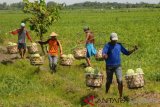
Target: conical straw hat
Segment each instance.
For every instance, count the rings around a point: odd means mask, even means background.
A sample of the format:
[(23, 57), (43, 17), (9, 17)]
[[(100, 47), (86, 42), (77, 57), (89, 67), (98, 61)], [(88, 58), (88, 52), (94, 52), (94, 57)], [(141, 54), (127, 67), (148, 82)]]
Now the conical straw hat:
[(52, 36), (57, 36), (59, 35), (54, 32), (53, 32), (49, 35)]

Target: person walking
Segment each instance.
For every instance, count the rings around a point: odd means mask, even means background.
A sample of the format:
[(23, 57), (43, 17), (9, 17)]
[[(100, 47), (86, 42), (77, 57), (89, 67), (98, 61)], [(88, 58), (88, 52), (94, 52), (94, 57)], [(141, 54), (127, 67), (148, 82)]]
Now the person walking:
[(95, 39), (94, 38), (93, 32), (90, 31), (89, 27), (86, 27), (82, 30), (84, 30), (86, 37), (85, 43), (87, 52), (86, 55), (87, 66), (91, 66), (91, 64), (90, 57), (94, 55), (95, 57), (97, 53), (97, 51), (94, 46)]
[(134, 46), (134, 49), (129, 51), (130, 50), (126, 50), (122, 45), (123, 44), (116, 42), (118, 41), (118, 37), (116, 33), (111, 33), (110, 36), (110, 42), (106, 44), (105, 45), (102, 52), (102, 55), (105, 60), (106, 66), (106, 76), (107, 74), (106, 83), (106, 93), (108, 93), (110, 86), (112, 82), (113, 77), (113, 73), (115, 73), (118, 85), (118, 89), (120, 97), (120, 98), (122, 97), (123, 89), (122, 74), (121, 62), (121, 58), (120, 56), (121, 52), (126, 55), (130, 55), (131, 54), (138, 49), (137, 46)]
[(49, 66), (52, 71), (53, 72), (51, 73), (56, 72), (57, 63), (58, 59), (58, 49), (60, 49), (60, 55), (61, 57), (63, 53), (62, 52), (62, 47), (60, 42), (57, 38), (58, 34), (57, 34), (54, 32), (53, 32), (50, 34), (51, 38), (44, 42), (40, 41), (38, 43), (43, 45), (44, 44), (48, 44), (49, 45), (48, 56), (49, 62)]
[(10, 32), (11, 34), (16, 35), (18, 34), (18, 47), (19, 53), (22, 59), (23, 58), (24, 58), (26, 51), (26, 35), (27, 37), (30, 41), (31, 43), (32, 41), (32, 40), (27, 29), (25, 27), (25, 23), (21, 23), (21, 27), (18, 29), (11, 31)]

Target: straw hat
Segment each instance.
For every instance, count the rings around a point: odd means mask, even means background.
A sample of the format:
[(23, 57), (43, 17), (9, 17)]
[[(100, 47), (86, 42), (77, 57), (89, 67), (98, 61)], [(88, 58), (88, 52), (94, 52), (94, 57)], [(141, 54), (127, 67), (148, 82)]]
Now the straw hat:
[(57, 36), (59, 35), (54, 32), (53, 32), (49, 35), (52, 36)]

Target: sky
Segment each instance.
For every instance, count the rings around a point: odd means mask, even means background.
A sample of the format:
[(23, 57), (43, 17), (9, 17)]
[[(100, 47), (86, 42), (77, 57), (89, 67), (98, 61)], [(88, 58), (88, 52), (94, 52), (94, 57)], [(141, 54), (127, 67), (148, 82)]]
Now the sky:
[[(132, 3), (137, 3), (141, 2), (152, 3), (160, 3), (160, 0), (46, 0), (46, 2), (50, 1), (54, 1), (58, 3), (65, 3), (69, 5), (70, 4), (78, 3), (88, 1), (96, 2), (94, 1), (101, 2), (114, 2), (127, 3), (125, 2)], [(24, 0), (0, 0), (0, 3), (6, 2), (7, 4), (19, 2)], [(33, 1), (35, 0), (31, 0), (29, 1)]]

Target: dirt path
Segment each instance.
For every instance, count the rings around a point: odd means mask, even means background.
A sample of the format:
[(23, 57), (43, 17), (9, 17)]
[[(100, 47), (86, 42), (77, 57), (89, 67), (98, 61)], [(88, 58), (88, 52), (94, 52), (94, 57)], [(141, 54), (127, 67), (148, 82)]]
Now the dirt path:
[(160, 107), (160, 93), (150, 92), (145, 92), (143, 93), (137, 93), (133, 96), (130, 97), (130, 103), (133, 104), (159, 104)]

